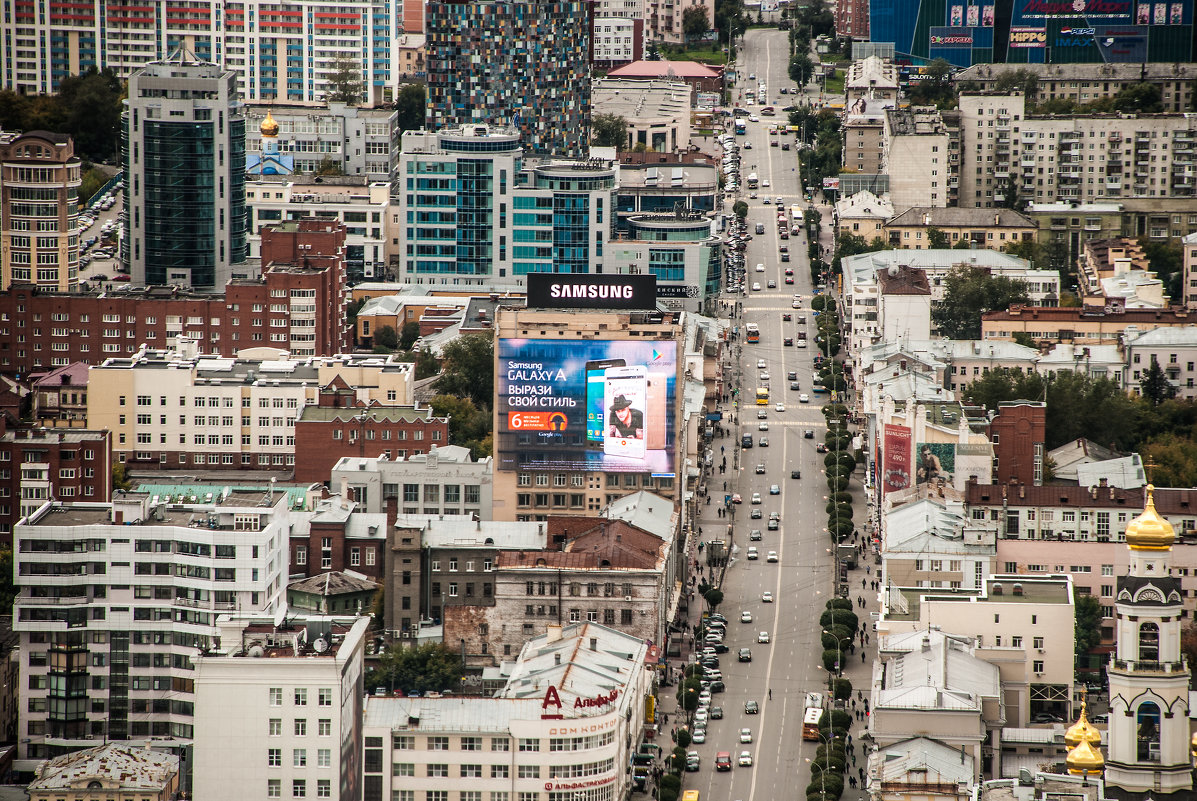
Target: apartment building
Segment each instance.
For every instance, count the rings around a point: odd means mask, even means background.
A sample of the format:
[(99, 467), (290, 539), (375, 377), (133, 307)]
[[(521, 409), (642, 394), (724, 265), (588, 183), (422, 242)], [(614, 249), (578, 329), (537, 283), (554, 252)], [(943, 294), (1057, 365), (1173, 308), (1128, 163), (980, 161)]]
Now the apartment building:
[(85, 424), (86, 416), (88, 365), (78, 362), (56, 368), (33, 379), (31, 385), (33, 400), (33, 416), (41, 425), (54, 426), (63, 425), (68, 426)]
[(647, 22), (647, 32), (651, 41), (680, 45), (686, 42), (683, 24), (685, 10), (692, 7), (704, 8), (711, 27), (715, 26), (715, 3), (711, 0), (685, 0), (681, 2), (669, 2), (669, 0), (644, 0), (646, 6)]
[(962, 241), (968, 242), (971, 247), (998, 250), (1015, 243), (1033, 241), (1037, 232), (1036, 223), (1025, 216), (1011, 209), (996, 209), (992, 211), (964, 208), (912, 207), (888, 220), (885, 225), (885, 234), (891, 246), (902, 249), (926, 249), (931, 247), (927, 228), (933, 228), (944, 234), (950, 245), (954, 247)]
[(1102, 307), (1045, 308), (1016, 306), (1006, 311), (985, 312), (982, 316), (982, 339), (1003, 339), (1012, 340), (1015, 333), (1024, 332), (1033, 339), (1078, 344), (1117, 344), (1123, 340), (1159, 328), (1192, 326), (1197, 320), (1186, 309), (1179, 307), (1164, 309), (1106, 309)]
[(404, 786), (417, 783), (445, 801), (511, 798), (526, 801), (576, 801), (580, 792), (593, 801), (618, 801), (631, 793), (631, 759), (652, 723), (645, 702), (652, 689), (654, 671), (648, 660), (649, 647), (644, 641), (595, 623), (552, 626), (545, 635), (529, 640), (520, 651), (503, 686), (493, 697), (437, 698), (367, 697), (361, 727), (365, 746), (364, 788), (372, 797), (399, 798)]
[(195, 798), (235, 798), (257, 801), (281, 797), (300, 798), (358, 799), (363, 764), (359, 729), (363, 702), (363, 660), (370, 617), (298, 615), (281, 622), (266, 615), (223, 615), (215, 622), (219, 638), (194, 658), (195, 707), (193, 783)]
[[(849, 66), (845, 76), (845, 96), (848, 103), (860, 99), (869, 99), (887, 101), (897, 101), (899, 88), (897, 67), (892, 60), (882, 58), (876, 55), (871, 55), (865, 58), (856, 60)], [(848, 4), (847, 13), (852, 15), (852, 7)], [(856, 38), (855, 34), (847, 34)]]
[(49, 500), (86, 501), (107, 501), (112, 491), (112, 456), (110, 432), (83, 428), (32, 428), (11, 426), (6, 415), (0, 415), (0, 542), (10, 543), (15, 524), (22, 518), (32, 514)]
[(869, 175), (881, 173), (884, 167), (885, 127), (885, 114), (896, 102), (862, 97), (849, 102), (842, 124), (843, 136), (843, 168)]
[[(523, 289), (527, 272), (591, 272), (605, 261), (604, 246), (609, 242), (614, 212), (618, 164), (606, 162), (527, 162), (519, 131), (479, 125), (440, 128), (435, 132), (411, 132), (404, 136), (397, 186), (398, 276), (401, 283), (484, 287), (500, 290)], [(570, 208), (570, 215), (552, 213), (556, 208)], [(444, 179), (444, 175), (457, 175), (455, 182)]]
[(884, 238), (884, 227), (886, 222), (894, 216), (894, 206), (885, 195), (880, 197), (866, 190), (845, 196), (835, 204), (835, 222), (839, 234), (860, 236), (868, 243), (878, 237)]
[(1152, 362), (1159, 365), (1178, 397), (1184, 399), (1197, 398), (1197, 370), (1193, 369), (1197, 361), (1197, 325), (1180, 327), (1158, 328), (1127, 339), (1124, 343), (1125, 356), (1127, 365), (1127, 388), (1138, 395), (1140, 391), (1139, 383)]
[(881, 574), (885, 585), (926, 588), (982, 589), (985, 577), (994, 573), (996, 546), (994, 526), (985, 522), (970, 522), (961, 501), (939, 497), (931, 490), (930, 496), (893, 506), (883, 515), (882, 558)]
[(6, 289), (16, 283), (34, 284), (43, 289), (68, 291), (77, 285), (79, 260), (78, 193), (82, 178), (81, 161), (74, 153), (73, 140), (68, 135), (35, 130), (22, 135), (0, 134), (0, 289)]
[[(400, 27), (401, 4), (386, 0), (376, 3), (354, 0), (332, 4), (302, 0), (285, 9), (261, 0), (247, 0), (228, 6), (213, 0), (159, 0), (106, 13), (101, 6), (48, 9), (45, 14), (27, 15), (17, 0), (5, 0), (5, 16), (14, 22), (0, 33), (5, 50), (19, 56), (0, 65), (0, 86), (30, 95), (56, 92), (61, 79), (92, 68), (114, 70), (123, 80), (150, 61), (162, 58), (181, 46), (200, 60), (220, 62), (235, 73), (242, 92), (249, 102), (321, 105), (331, 90), (329, 79), (337, 59), (349, 57), (359, 62), (364, 89), (362, 100), (368, 103), (391, 102), (395, 87), (390, 42)], [(368, 40), (376, 46), (361, 47)]]
[(394, 506), (397, 512), (406, 515), (428, 514), (465, 515), (481, 520), (490, 519), (492, 502), (491, 489), (492, 457), (472, 458), (469, 449), (461, 446), (432, 443), (425, 452), (364, 457), (342, 456), (333, 467), (328, 481), (331, 488), (338, 488), (345, 484), (349, 496), (364, 512), (381, 513)]
[[(143, 742), (171, 738), (178, 747), (193, 740), (196, 705), (194, 661), (197, 649), (207, 650), (219, 634), (216, 616), (231, 609), (273, 615), (285, 599), (286, 565), (281, 556), (291, 522), (289, 493), (219, 491), (202, 499), (190, 500), (118, 494), (111, 503), (47, 503), (16, 526), (14, 556), (17, 593), (14, 628), (20, 634), (20, 682), (26, 690), (19, 726), (18, 769), (29, 770), (39, 760), (109, 741)], [(63, 583), (62, 575), (85, 576), (83, 580)]]
[(639, 0), (600, 0), (594, 7), (592, 22), (592, 67), (600, 69), (611, 69), (643, 58), (646, 35), (646, 24), (643, 17), (644, 3)]
[(1137, 240), (1120, 237), (1107, 240), (1086, 240), (1077, 264), (1078, 290), (1085, 305), (1098, 305), (1121, 304), (1124, 308), (1157, 309), (1169, 305), (1162, 281), (1150, 269), (1150, 264)]
[(1195, 185), (1194, 156), (1197, 151), (1197, 123), (1184, 114), (1077, 114), (1050, 116), (1028, 116), (1023, 95), (963, 94), (960, 98), (960, 139), (962, 159), (960, 174), (960, 206), (989, 208), (1001, 204), (1011, 192), (1031, 202), (1079, 201), (1090, 202), (1120, 198), (1193, 198)]
[(883, 130), (884, 145), (882, 171), (888, 174), (890, 202), (898, 213), (915, 206), (945, 207), (957, 205), (961, 155), (958, 127), (944, 120), (946, 115), (931, 106), (887, 110)]
[(1163, 110), (1176, 113), (1189, 111), (1193, 104), (1193, 84), (1191, 74), (1197, 70), (1197, 65), (1181, 63), (1125, 63), (1091, 63), (1038, 64), (1034, 63), (996, 63), (976, 64), (954, 74), (954, 81), (974, 85), (985, 91), (992, 91), (995, 83), (1005, 75), (1013, 73), (1031, 73), (1038, 78), (1036, 91), (1029, 99), (1039, 103), (1050, 100), (1068, 100), (1080, 104), (1112, 98), (1125, 89), (1148, 83), (1160, 88)]
[(398, 113), (393, 107), (370, 108), (333, 101), (322, 107), (308, 107), (250, 104), (245, 105), (246, 127), (246, 150), (248, 154), (261, 153), (264, 138), (261, 127), (268, 114), (278, 127), (277, 144), (279, 152), (294, 157), (294, 171), (313, 174), (330, 164), (336, 167), (341, 175), (363, 179), (370, 183), (391, 181), (395, 174), (399, 149)]
[(1098, 203), (1060, 202), (1027, 204), (1022, 213), (1038, 224), (1037, 242), (1049, 248), (1049, 263), (1041, 266), (1062, 266), (1075, 264), (1081, 253), (1085, 242), (1091, 240), (1111, 239), (1123, 235), (1124, 205), (1120, 202), (1103, 201)]
[[(377, 403), (384, 406), (409, 405), (412, 365), (389, 357), (357, 356), (313, 358), (302, 360), (279, 359), (277, 351), (268, 358), (240, 359), (199, 355), (193, 343), (180, 339), (179, 350), (141, 350), (129, 358), (110, 358), (90, 371), (88, 402), (88, 424), (112, 430), (115, 459), (145, 468), (216, 465), (229, 469), (278, 469), (295, 467), (297, 422), (305, 406), (318, 404), (321, 391), (340, 377), (360, 404)], [(425, 444), (411, 450), (426, 450)]]

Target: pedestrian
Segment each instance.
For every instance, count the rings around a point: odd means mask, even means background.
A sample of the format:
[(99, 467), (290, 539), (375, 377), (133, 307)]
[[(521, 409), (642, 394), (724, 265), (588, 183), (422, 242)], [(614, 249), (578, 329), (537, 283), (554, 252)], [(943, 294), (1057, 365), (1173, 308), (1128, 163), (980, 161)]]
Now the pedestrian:
[(866, 587), (866, 581), (863, 577), (861, 580), (861, 587), (864, 588)]
[(866, 662), (866, 654), (863, 650), (861, 656), (862, 664)]
[(855, 777), (849, 776), (849, 784), (850, 788), (855, 789), (856, 785), (856, 781)]
[(864, 782), (865, 778), (863, 767), (862, 767), (860, 768), (859, 769), (859, 778), (862, 783)]

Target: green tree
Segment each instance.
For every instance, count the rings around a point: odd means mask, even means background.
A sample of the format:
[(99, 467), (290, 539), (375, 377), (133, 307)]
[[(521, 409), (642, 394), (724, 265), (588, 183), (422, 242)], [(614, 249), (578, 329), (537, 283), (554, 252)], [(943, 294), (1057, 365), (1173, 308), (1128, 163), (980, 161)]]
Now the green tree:
[(414, 321), (410, 321), (404, 324), (400, 333), (398, 343), (398, 349), (404, 351), (409, 351), (420, 336), (420, 326), (418, 322)]
[(710, 28), (707, 8), (703, 5), (687, 7), (683, 13), (682, 28), (688, 42), (699, 41)]
[(123, 89), (121, 80), (112, 69), (100, 71), (93, 66), (79, 75), (62, 78), (56, 100), (60, 107), (62, 118), (61, 130), (72, 135), (77, 152), (95, 160), (108, 160), (116, 155), (119, 147)]
[(91, 167), (83, 174), (80, 187), (78, 191), (79, 202), (81, 209), (109, 179), (108, 174), (97, 168)]
[(748, 204), (742, 200), (737, 200), (733, 205), (733, 212), (738, 218), (743, 219), (747, 216), (749, 209)]
[(429, 351), (418, 351), (415, 355), (415, 379), (420, 380), (431, 377), (437, 374), (440, 368), (436, 359)]
[(951, 339), (979, 339), (981, 335), (981, 315), (989, 311), (1007, 309), (1010, 305), (1029, 302), (1026, 282), (994, 275), (979, 267), (964, 266), (949, 273), (945, 280), (944, 300), (932, 309), (931, 317), (941, 336)]
[(719, 588), (712, 588), (702, 595), (711, 610), (715, 609), (724, 601), (724, 594)]
[(133, 485), (127, 476), (126, 464), (122, 462), (114, 462), (111, 469), (113, 490), (119, 490), (128, 491), (132, 489)]
[(935, 227), (928, 227), (926, 233), (930, 249), (946, 249), (950, 247), (949, 239), (946, 233)]
[(362, 78), (362, 70), (360, 62), (353, 58), (340, 53), (334, 59), (327, 72), (324, 76), (329, 88), (326, 99), (331, 102), (342, 102), (354, 106), (362, 100), (364, 86)]
[(801, 87), (806, 85), (813, 74), (814, 64), (810, 54), (806, 51), (800, 51), (791, 56), (789, 64), (788, 73), (789, 77)]
[(462, 446), (470, 449), (472, 457), (476, 459), (484, 458), (492, 453), (493, 444), (492, 429), (493, 423), (490, 411), (478, 408), (473, 401), (468, 398), (444, 394), (440, 394), (433, 397), (429, 403), (432, 410), (438, 416), (447, 416), (449, 420), (448, 430), (449, 444)]
[(1153, 354), (1149, 367), (1143, 373), (1140, 382), (1140, 394), (1156, 406), (1176, 395), (1177, 389), (1169, 380)]
[(1167, 241), (1155, 241), (1145, 236), (1140, 238), (1139, 242), (1152, 269), (1163, 283), (1165, 292), (1174, 300), (1183, 296), (1181, 284), (1183, 277), (1183, 252), (1180, 245), (1171, 243)]
[(494, 357), (492, 337), (488, 334), (467, 334), (459, 337), (445, 345), (442, 355), (441, 374), (433, 386), (440, 393), (469, 398), (480, 408), (490, 409), (494, 390)]
[(375, 330), (373, 341), (376, 351), (380, 348), (385, 352), (390, 352), (395, 350), (399, 344), (399, 336), (395, 329), (389, 325), (384, 325)]
[(460, 653), (441, 643), (430, 643), (413, 648), (397, 645), (383, 653), (376, 668), (367, 672), (364, 685), (369, 688), (383, 687), (390, 688), (405, 695), (411, 692), (440, 692), (460, 689), (463, 667)]
[(397, 125), (400, 133), (410, 130), (419, 130), (424, 127), (426, 118), (426, 89), (424, 85), (412, 83), (402, 86), (396, 96), (395, 103), (395, 108), (397, 112)]
[(1075, 653), (1079, 661), (1083, 659), (1090, 651), (1101, 643), (1101, 626), (1102, 614), (1099, 599), (1093, 595), (1075, 593), (1074, 598), (1075, 630)]
[[(627, 146), (627, 120), (620, 115), (605, 113), (600, 113), (592, 116), (592, 141), (594, 145), (622, 149)], [(691, 10), (701, 10), (705, 13), (705, 7), (692, 7), (687, 13)]]
[(4, 610), (4, 614), (13, 614), (13, 605), (17, 591), (15, 586), (14, 577), (13, 550), (9, 547), (2, 547), (0, 551), (0, 610)]
[(343, 175), (343, 170), (340, 164), (330, 156), (325, 156), (320, 160), (315, 171), (315, 175), (329, 177)]
[(1112, 100), (1113, 110), (1124, 113), (1158, 113), (1163, 111), (1163, 101), (1161, 88), (1156, 84), (1143, 82), (1122, 88)]
[(1037, 95), (1038, 87), (1038, 76), (1034, 71), (1024, 68), (1021, 68), (1004, 72), (995, 79), (992, 90), (1001, 94), (1009, 94), (1016, 91), (1022, 92), (1029, 103), (1034, 101)]
[(1016, 344), (1031, 348), (1037, 348), (1037, 344), (1033, 337), (1026, 331), (1017, 331), (1012, 334), (1012, 339)]
[(676, 741), (679, 748), (686, 748), (692, 743), (692, 735), (688, 729), (680, 729), (677, 733), (677, 737)]

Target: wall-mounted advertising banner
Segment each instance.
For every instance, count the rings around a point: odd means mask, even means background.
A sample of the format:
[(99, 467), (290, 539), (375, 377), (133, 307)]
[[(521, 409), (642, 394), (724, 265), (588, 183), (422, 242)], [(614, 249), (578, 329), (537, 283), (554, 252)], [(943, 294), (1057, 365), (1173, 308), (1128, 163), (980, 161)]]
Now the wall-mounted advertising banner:
[(840, 179), (837, 177), (824, 177), (822, 180), (822, 188), (825, 190), (838, 190), (840, 186)]
[(497, 418), (495, 452), (499, 470), (523, 470), (643, 472), (669, 476), (674, 475), (675, 421), (677, 374), (676, 342), (670, 341), (500, 339), (497, 346)]
[(581, 308), (626, 310), (635, 309), (653, 310), (656, 306), (656, 275), (616, 275), (573, 273), (528, 273), (527, 278), (527, 307), (532, 308)]
[(966, 28), (943, 26), (941, 27), (932, 27), (929, 32), (930, 36), (929, 41), (930, 46), (934, 48), (972, 48), (974, 40), (972, 31)]
[(1103, 61), (1110, 63), (1140, 63), (1148, 60), (1148, 29), (1131, 26), (1099, 26), (1094, 30), (1093, 39), (1101, 53)]
[(1105, 21), (1119, 23), (1131, 23), (1132, 3), (1128, 0), (1024, 0), (1020, 6), (1016, 6), (1013, 17), (1014, 21), (1021, 19), (1051, 19), (1078, 18), (1078, 21)]
[(909, 427), (886, 424), (884, 428), (884, 455), (881, 478), (883, 493), (905, 489), (912, 486), (911, 457), (912, 432)]
[(951, 485), (955, 467), (956, 443), (920, 443), (915, 457), (916, 475), (917, 483), (935, 483), (941, 480)]
[(1045, 48), (1047, 44), (1047, 33), (1046, 28), (1012, 27), (1009, 34), (1009, 48)]

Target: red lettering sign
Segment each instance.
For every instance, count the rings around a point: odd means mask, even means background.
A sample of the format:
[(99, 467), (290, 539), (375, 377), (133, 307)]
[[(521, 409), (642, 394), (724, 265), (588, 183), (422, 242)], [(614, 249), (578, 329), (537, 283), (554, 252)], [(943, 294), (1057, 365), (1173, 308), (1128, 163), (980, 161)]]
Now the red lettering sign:
[[(562, 704), (556, 687), (549, 685), (542, 701), (542, 719), (563, 719), (561, 712)], [(548, 712), (550, 706), (555, 709), (555, 713)]]
[(599, 695), (594, 698), (587, 699), (579, 698), (575, 698), (574, 709), (585, 708), (589, 708), (605, 706), (614, 702), (618, 696), (618, 690), (614, 689), (607, 695)]

